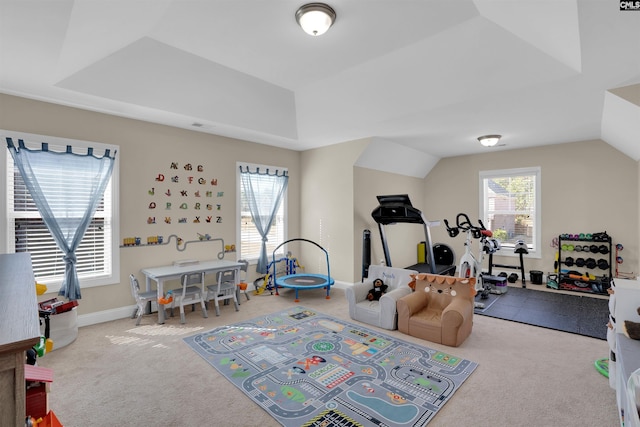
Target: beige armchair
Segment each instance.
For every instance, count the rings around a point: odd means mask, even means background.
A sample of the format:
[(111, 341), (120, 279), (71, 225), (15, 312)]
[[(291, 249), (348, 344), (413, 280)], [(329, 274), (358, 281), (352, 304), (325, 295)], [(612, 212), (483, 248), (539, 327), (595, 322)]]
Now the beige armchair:
[(465, 278), (421, 273), (413, 276), (415, 280), (415, 290), (412, 294), (402, 297), (397, 301), (398, 319), (398, 330), (406, 334), (429, 341), (455, 347), (462, 344), (472, 331), (475, 290), (475, 278)]

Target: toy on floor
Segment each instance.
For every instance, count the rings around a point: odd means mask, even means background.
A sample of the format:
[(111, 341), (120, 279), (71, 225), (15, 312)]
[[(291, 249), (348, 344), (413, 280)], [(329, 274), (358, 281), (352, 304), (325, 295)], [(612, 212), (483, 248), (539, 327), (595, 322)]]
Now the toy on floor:
[(388, 285), (384, 284), (383, 279), (378, 278), (373, 281), (373, 287), (368, 293), (366, 298), (370, 301), (379, 301), (382, 295), (385, 294), (387, 289), (388, 289)]
[(609, 358), (602, 358), (595, 361), (594, 365), (597, 371), (601, 374), (607, 378), (609, 378)]
[(50, 336), (50, 317), (52, 313), (51, 309), (47, 310), (39, 309), (40, 324), (44, 323), (45, 327), (44, 331), (44, 335), (41, 336), (39, 341), (31, 348), (26, 351), (26, 363), (30, 365), (37, 365), (37, 357), (44, 357), (45, 354), (53, 350), (54, 343)]
[(267, 267), (267, 272), (265, 276), (258, 277), (253, 283), (255, 290), (253, 295), (260, 295), (267, 291), (269, 291), (272, 296), (275, 289), (274, 276), (273, 271), (287, 275), (293, 275), (297, 273), (297, 269), (305, 269), (299, 262), (297, 258), (293, 257), (291, 252), (289, 250), (284, 258), (275, 259), (270, 262)]

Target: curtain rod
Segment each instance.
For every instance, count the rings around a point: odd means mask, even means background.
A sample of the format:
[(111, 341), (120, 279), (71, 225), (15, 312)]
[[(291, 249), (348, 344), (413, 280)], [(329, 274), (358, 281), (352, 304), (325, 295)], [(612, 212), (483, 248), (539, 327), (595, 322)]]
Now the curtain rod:
[[(102, 158), (107, 158), (114, 159), (117, 152), (117, 150), (113, 151), (113, 156), (111, 156), (111, 149), (105, 149), (103, 157), (99, 157), (93, 154), (94, 148), (89, 146), (87, 149), (87, 154), (74, 153), (72, 145), (66, 145), (66, 151), (64, 152), (51, 151), (52, 153), (63, 154), (72, 154), (80, 156), (84, 156), (84, 155), (93, 157), (97, 159)], [(31, 149), (25, 146), (25, 143), (23, 139), (18, 139), (18, 148), (16, 148), (12, 138), (8, 136), (6, 139), (8, 148), (13, 149), (17, 151), (22, 149), (30, 151), (39, 151), (36, 149)], [(49, 144), (45, 142), (42, 142), (40, 151), (49, 152)]]
[[(245, 166), (247, 170), (243, 171), (243, 166), (239, 167), (241, 173), (245, 173), (261, 175), (270, 175), (279, 176), (280, 169), (275, 169), (275, 173), (270, 173), (270, 169), (266, 167), (266, 172), (260, 172), (260, 168), (258, 167), (257, 167), (255, 172), (250, 171), (249, 166)], [(288, 171), (284, 170), (281, 171), (281, 176), (288, 176)]]

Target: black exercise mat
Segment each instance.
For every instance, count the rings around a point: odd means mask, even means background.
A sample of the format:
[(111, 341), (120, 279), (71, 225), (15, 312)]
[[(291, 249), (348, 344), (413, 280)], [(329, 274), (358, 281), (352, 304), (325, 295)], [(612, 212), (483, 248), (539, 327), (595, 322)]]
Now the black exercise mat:
[(606, 340), (608, 316), (609, 314), (608, 299), (602, 299), (579, 295), (569, 295), (561, 293), (539, 291), (526, 288), (509, 287), (507, 292), (499, 295), (490, 294), (488, 299), (482, 300), (478, 294), (475, 301), (485, 304), (485, 308), (475, 308), (475, 314), (483, 315), (577, 334)]

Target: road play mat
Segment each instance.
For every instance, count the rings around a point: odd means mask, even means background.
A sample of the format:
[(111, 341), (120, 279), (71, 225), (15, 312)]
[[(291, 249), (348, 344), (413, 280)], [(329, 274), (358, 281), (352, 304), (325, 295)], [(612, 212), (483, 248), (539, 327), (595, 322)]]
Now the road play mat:
[(476, 368), (477, 364), (450, 354), (406, 342), (360, 325), (349, 323), (300, 306), (295, 306), (290, 309), (236, 324), (226, 326), (185, 338), (185, 342), (231, 382), (284, 426), (290, 427), (311, 426), (425, 426)]

